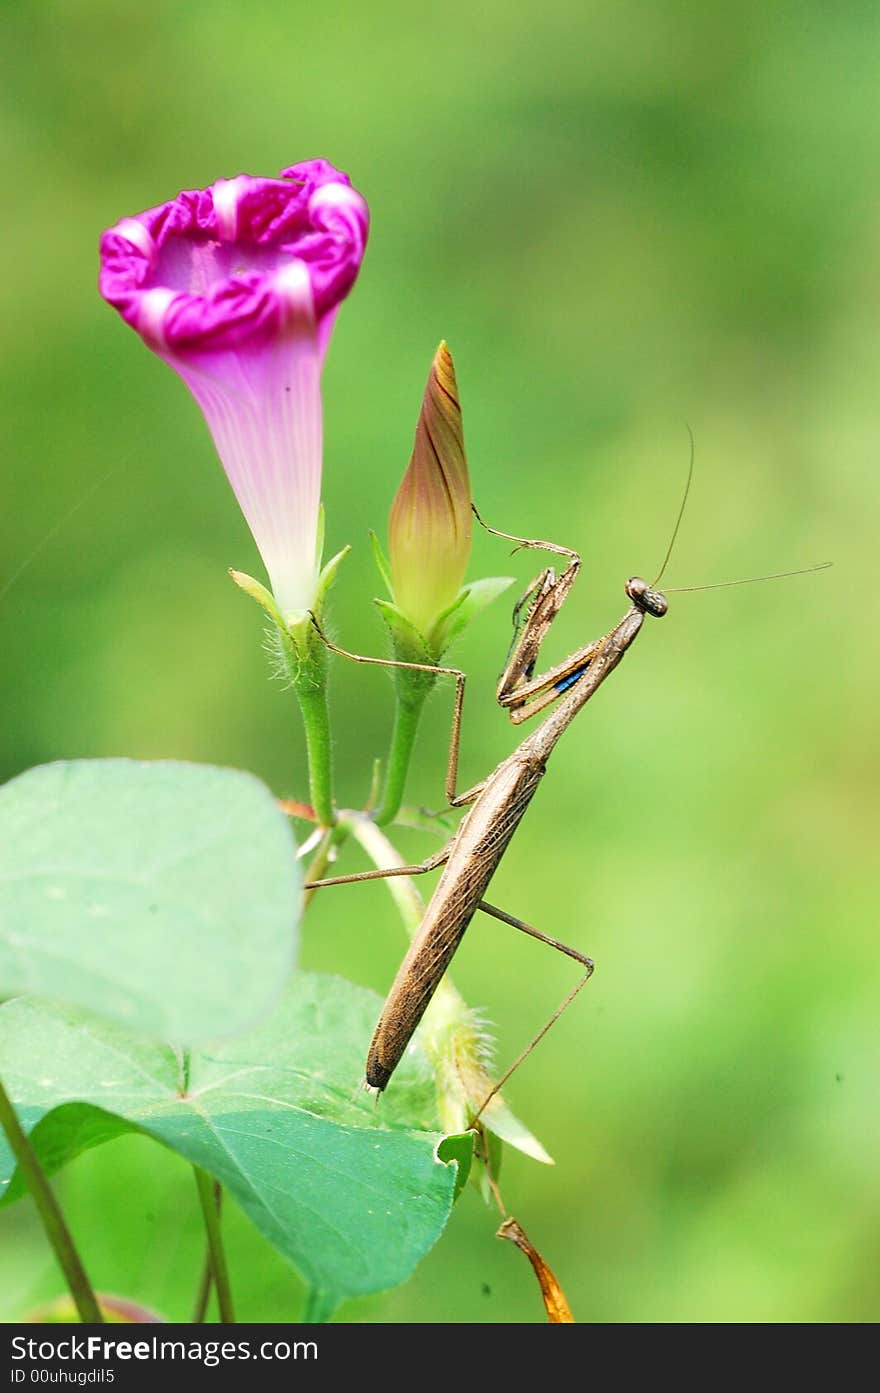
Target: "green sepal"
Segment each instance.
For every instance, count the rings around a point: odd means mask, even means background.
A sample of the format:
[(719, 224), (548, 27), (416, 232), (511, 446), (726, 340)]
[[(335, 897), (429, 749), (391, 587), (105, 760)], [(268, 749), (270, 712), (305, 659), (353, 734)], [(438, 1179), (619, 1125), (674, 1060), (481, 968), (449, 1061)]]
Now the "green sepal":
[[(229, 575), (244, 592), (259, 603), (278, 628), (289, 633), (302, 653), (302, 644), (297, 635), (305, 630), (304, 626), (311, 623), (308, 610), (299, 611), (285, 621), (271, 592), (267, 587), (250, 575), (230, 568)], [(333, 557), (321, 570), (316, 585), (313, 607), (316, 616), (320, 615), (328, 593), (335, 579), (340, 563), (352, 548), (346, 546)], [(323, 504), (319, 514), (318, 539), (318, 553), (320, 557), (323, 547), (324, 515)]]
[(428, 644), (437, 657), (441, 656), (451, 643), (481, 611), (514, 583), (514, 577), (490, 577), (475, 581), (462, 588), (454, 603), (438, 617), (428, 636)]
[(376, 598), (374, 602), (389, 630), (395, 655), (399, 660), (404, 661), (431, 664), (433, 660), (430, 649), (425, 638), (406, 616), (391, 602)]
[[(391, 602), (375, 598), (374, 602), (389, 630), (394, 656), (399, 662), (424, 664), (433, 667), (436, 661), (424, 637), (405, 615)], [(413, 706), (421, 706), (429, 692), (433, 689), (437, 679), (434, 673), (401, 668), (395, 668), (392, 673), (399, 702)]]
[[(267, 631), (267, 638), (274, 661), (277, 676), (282, 677), (298, 692), (319, 690), (326, 679), (326, 651), (314, 629), (309, 612), (304, 610), (286, 619), (282, 615), (271, 592), (261, 583), (249, 575), (230, 568), (229, 573), (234, 582), (263, 608), (272, 621), (272, 629)], [(328, 567), (338, 563), (338, 556)]]
[(271, 636), (278, 654), (279, 675), (285, 677), (299, 696), (307, 696), (326, 689), (327, 671), (327, 649), (317, 633), (310, 612), (303, 611), (288, 622), (276, 627), (275, 634)]
[(456, 1134), (449, 1134), (442, 1139), (436, 1150), (437, 1159), (445, 1163), (454, 1162), (456, 1166), (456, 1180), (453, 1195), (453, 1201), (462, 1193), (470, 1174), (474, 1152), (475, 1133), (471, 1130)]
[(326, 524), (326, 512), (322, 501), (319, 505), (316, 535), (316, 543), (315, 554), (318, 567), (321, 567), (325, 542)]
[(317, 619), (321, 616), (328, 592), (334, 581), (340, 564), (351, 548), (347, 545), (323, 567), (317, 582), (312, 611), (304, 610), (291, 615), (285, 622), (275, 609), (276, 634), (273, 638), (278, 652), (280, 669), (297, 692), (309, 693), (323, 688), (326, 682), (327, 662), (327, 649), (315, 627), (312, 615)]
[(541, 1163), (551, 1165), (555, 1164), (554, 1160), (539, 1141), (512, 1111), (500, 1095), (496, 1094), (485, 1109), (480, 1119), (484, 1130), (517, 1149), (523, 1154)]
[(257, 602), (265, 611), (279, 628), (285, 628), (284, 620), (272, 594), (262, 583), (245, 573), (229, 568), (229, 574), (236, 585)]
[[(345, 547), (322, 568), (318, 577), (311, 607), (283, 615), (270, 591), (248, 574), (230, 570), (234, 582), (260, 604), (273, 622), (267, 637), (277, 676), (286, 681), (297, 695), (305, 727), (309, 770), (310, 800), (320, 826), (331, 827), (336, 820), (332, 793), (331, 744), (326, 692), (328, 666), (327, 649), (316, 626), (321, 616), (325, 600), (343, 558), (351, 548)], [(325, 523), (323, 505), (319, 508), (316, 554), (320, 563), (323, 553)]]
[(351, 546), (347, 545), (333, 556), (321, 570), (317, 583), (313, 608), (317, 616), (321, 615), (327, 594), (335, 580), (338, 569), (342, 561), (351, 550)]
[(377, 534), (372, 530), (370, 530), (371, 545), (376, 566), (390, 596), (394, 599), (394, 590), (390, 565)]
[(465, 586), (460, 589), (453, 602), (437, 616), (429, 631), (428, 644), (437, 661), (449, 645), (450, 640), (446, 635), (447, 627), (451, 628), (454, 616), (464, 603), (469, 593), (469, 587)]

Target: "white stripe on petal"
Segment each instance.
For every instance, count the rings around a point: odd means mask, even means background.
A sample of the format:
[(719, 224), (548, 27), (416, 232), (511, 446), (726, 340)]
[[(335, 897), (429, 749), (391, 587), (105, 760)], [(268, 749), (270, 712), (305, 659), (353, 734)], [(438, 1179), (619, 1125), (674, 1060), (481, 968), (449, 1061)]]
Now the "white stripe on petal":
[(293, 328), (299, 324), (310, 333), (314, 333), (314, 305), (310, 274), (305, 263), (298, 259), (293, 258), (277, 271), (273, 279), (273, 283), (287, 310), (284, 321), (285, 328)]
[(164, 329), (165, 316), (168, 308), (179, 292), (166, 287), (156, 287), (142, 292), (138, 302), (138, 330), (151, 346), (160, 349), (165, 346)]
[(155, 245), (153, 237), (147, 228), (135, 218), (124, 218), (115, 225), (112, 231), (126, 240), (145, 256), (152, 261), (155, 254)]
[(366, 216), (366, 203), (360, 194), (350, 186), (336, 181), (319, 186), (311, 196), (308, 206), (309, 216), (313, 214), (314, 210), (323, 207), (346, 207), (355, 209), (361, 216)]
[(216, 181), (211, 190), (213, 204), (217, 220), (217, 229), (219, 240), (226, 242), (234, 242), (238, 234), (238, 208), (241, 195), (252, 181), (246, 176), (240, 175), (230, 180), (222, 179)]

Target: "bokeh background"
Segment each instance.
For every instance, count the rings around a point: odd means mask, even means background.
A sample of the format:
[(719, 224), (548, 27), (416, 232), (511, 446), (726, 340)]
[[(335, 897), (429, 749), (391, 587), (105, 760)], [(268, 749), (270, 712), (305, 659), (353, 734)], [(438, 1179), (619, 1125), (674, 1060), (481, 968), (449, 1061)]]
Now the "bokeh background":
[[(327, 544), (355, 546), (333, 596), (334, 629), (349, 648), (384, 650), (366, 528), (381, 530), (408, 452), (430, 356), (442, 336), (455, 353), (475, 499), (494, 524), (580, 547), (585, 572), (548, 645), (554, 659), (606, 629), (622, 612), (624, 578), (660, 565), (687, 469), (687, 422), (697, 438), (697, 477), (667, 581), (692, 585), (833, 560), (834, 570), (791, 581), (676, 598), (567, 737), (492, 889), (495, 902), (594, 955), (598, 971), (583, 995), (507, 1088), (509, 1100), (558, 1160), (551, 1170), (507, 1152), (504, 1197), (554, 1266), (581, 1321), (863, 1321), (877, 1319), (880, 1284), (876, 1019), (880, 948), (870, 912), (877, 754), (876, 535), (880, 335), (880, 11), (864, 0), (677, 3), (341, 3), (35, 0), (3, 6), (0, 141), (4, 171), (0, 625), (3, 777), (57, 757), (126, 755), (204, 760), (254, 770), (282, 795), (304, 794), (304, 753), (291, 698), (267, 679), (258, 612), (227, 580), (228, 564), (261, 573), (253, 546), (186, 389), (97, 298), (96, 245), (102, 227), (187, 188), (320, 155), (348, 170), (371, 204), (374, 230), (360, 281), (339, 319), (325, 374)], [(58, 1182), (95, 1283), (186, 1319), (202, 1252), (195, 1198), (186, 1166), (144, 1139), (125, 1139), (77, 1161)], [(467, 1194), (409, 1286), (343, 1309), (347, 1320), (534, 1322), (543, 1315), (530, 1274), (476, 1194)], [(489, 920), (474, 925), (455, 966), (455, 983), (496, 1022), (501, 1060), (510, 1059), (571, 983), (570, 964)], [(388, 894), (380, 884), (325, 893), (307, 918), (304, 961), (385, 990), (403, 946)], [(471, 782), (506, 754), (516, 738), (492, 698), (510, 630), (507, 598), (478, 621), (454, 654), (471, 675), (461, 772)], [(372, 758), (384, 750), (391, 709), (388, 677), (340, 663), (332, 674), (339, 794), (349, 804), (364, 802)], [(229, 1216), (229, 1245), (241, 1318), (281, 1321), (299, 1314), (301, 1283), (240, 1216)], [(0, 1311), (11, 1320), (61, 1287), (27, 1203), (0, 1215)], [(450, 695), (433, 698), (409, 789), (413, 804), (440, 799)], [(533, 575), (536, 560), (478, 536), (470, 574)], [(418, 857), (435, 843), (407, 832), (400, 847)]]

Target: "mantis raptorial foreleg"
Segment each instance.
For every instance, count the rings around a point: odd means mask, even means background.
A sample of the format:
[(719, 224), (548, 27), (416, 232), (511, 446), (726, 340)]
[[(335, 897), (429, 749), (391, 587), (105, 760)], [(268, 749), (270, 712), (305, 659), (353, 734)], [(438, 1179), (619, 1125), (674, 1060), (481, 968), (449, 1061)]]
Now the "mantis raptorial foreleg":
[(514, 634), (507, 660), (496, 690), (496, 700), (507, 710), (511, 723), (518, 724), (537, 714), (551, 704), (582, 676), (603, 643), (603, 638), (591, 642), (552, 668), (535, 677), (534, 671), (543, 641), (573, 586), (581, 565), (580, 555), (572, 549), (538, 539), (523, 538), (489, 527), (474, 506), (473, 512), (484, 529), (492, 535), (516, 543), (515, 549), (533, 549), (546, 551), (569, 558), (565, 569), (558, 577), (552, 567), (544, 569), (522, 594), (513, 611)]

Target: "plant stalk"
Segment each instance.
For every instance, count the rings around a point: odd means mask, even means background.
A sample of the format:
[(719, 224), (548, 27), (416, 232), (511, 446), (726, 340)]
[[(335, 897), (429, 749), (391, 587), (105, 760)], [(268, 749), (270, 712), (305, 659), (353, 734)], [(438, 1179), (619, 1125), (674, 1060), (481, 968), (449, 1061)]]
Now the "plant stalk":
[[(197, 1293), (192, 1319), (193, 1324), (204, 1323), (213, 1283), (213, 1269), (210, 1248), (206, 1246), (199, 1286)], [(221, 1216), (222, 1198), (223, 1192), (220, 1184), (216, 1179), (213, 1183), (213, 1197), (218, 1216)]]
[(375, 823), (379, 826), (386, 826), (396, 817), (402, 801), (415, 739), (425, 700), (428, 694), (427, 690), (411, 695), (405, 700), (397, 698), (381, 806), (375, 815)]
[(225, 1323), (235, 1323), (228, 1272), (222, 1238), (219, 1205), (214, 1182), (208, 1173), (198, 1166), (193, 1166), (194, 1174), (204, 1219), (211, 1271), (217, 1294), (220, 1322)]
[(103, 1323), (103, 1316), (99, 1304), (58, 1203), (28, 1138), (22, 1128), (11, 1100), (0, 1081), (0, 1123), (37, 1208), (46, 1234), (61, 1267), (81, 1321), (85, 1323)]
[(330, 828), (336, 823), (332, 787), (332, 748), (329, 713), (325, 688), (295, 687), (305, 730), (309, 778), (310, 800), (320, 826)]

